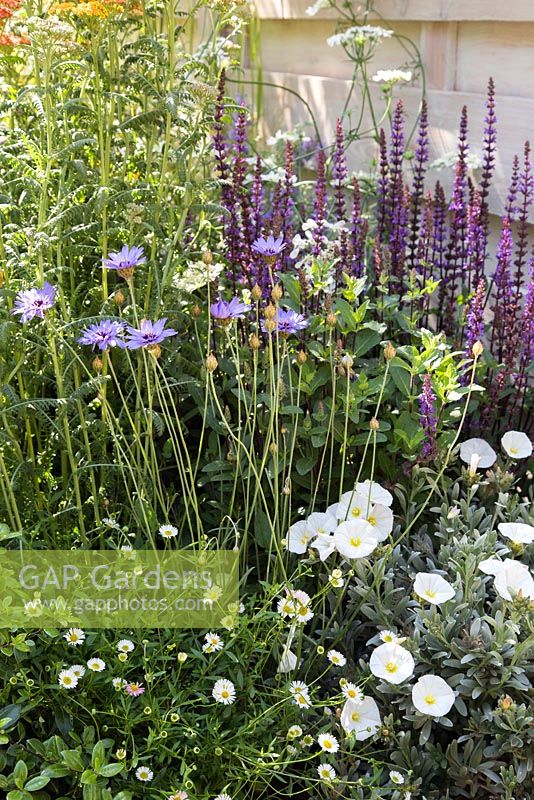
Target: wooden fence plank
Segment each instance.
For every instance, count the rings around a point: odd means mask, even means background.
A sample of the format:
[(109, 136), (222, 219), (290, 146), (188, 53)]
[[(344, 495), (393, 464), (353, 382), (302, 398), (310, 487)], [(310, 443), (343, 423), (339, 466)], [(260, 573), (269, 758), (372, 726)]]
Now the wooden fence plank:
[[(264, 95), (267, 132), (291, 128), (298, 122), (309, 122), (310, 118), (306, 107), (296, 96), (285, 91), (284, 86), (298, 93), (311, 107), (324, 141), (329, 144), (333, 139), (336, 116), (341, 113), (351, 81), (285, 73), (267, 72), (262, 76), (265, 81), (278, 84), (280, 88), (264, 87)], [(433, 159), (455, 151), (459, 118), (462, 105), (467, 104), (469, 112), (469, 136), (472, 154), (481, 154), (485, 112), (484, 95), (461, 92), (430, 90), (427, 95), (429, 106), (431, 157)], [(496, 165), (490, 204), (491, 213), (502, 213), (506, 198), (513, 156), (522, 152), (524, 141), (531, 136), (534, 129), (534, 99), (497, 97), (497, 115), (506, 122), (499, 128)], [(376, 145), (370, 140), (355, 145), (349, 154), (350, 169), (366, 171), (376, 153)], [(416, 89), (405, 88), (399, 93), (405, 104), (408, 125), (417, 118), (420, 94)], [(453, 171), (449, 168), (442, 171), (433, 170), (434, 180), (439, 179), (449, 191)], [(351, 107), (357, 115), (359, 99), (356, 95)], [(380, 105), (378, 90), (375, 98)], [(363, 124), (369, 125), (368, 118)]]
[[(534, 2), (530, 0), (515, 0), (505, 3), (500, 0), (376, 0), (375, 7), (379, 15), (388, 20), (451, 21), (504, 21), (511, 22), (534, 21)], [(313, 0), (255, 0), (254, 5), (260, 18), (283, 19), (302, 19), (307, 17), (306, 10), (313, 4)], [(339, 14), (328, 9), (319, 12), (317, 16), (325, 18), (339, 18)], [(353, 3), (354, 11), (358, 9), (358, 3)]]

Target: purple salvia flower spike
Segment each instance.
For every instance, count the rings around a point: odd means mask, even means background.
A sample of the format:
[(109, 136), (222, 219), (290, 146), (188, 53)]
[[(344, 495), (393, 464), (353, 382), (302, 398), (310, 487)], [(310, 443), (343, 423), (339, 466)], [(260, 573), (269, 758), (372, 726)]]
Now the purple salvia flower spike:
[(421, 451), (421, 461), (430, 461), (436, 458), (438, 451), (436, 439), (438, 419), (436, 409), (436, 396), (433, 390), (430, 375), (426, 373), (423, 380), (423, 386), (422, 391), (419, 397), (419, 404), (421, 419), (421, 424), (424, 434), (424, 439)]
[(488, 88), (487, 92), (483, 155), (480, 183), (480, 222), (483, 234), (483, 259), (486, 257), (489, 216), (488, 200), (490, 187), (495, 165), (497, 133), (496, 128), (497, 118), (495, 112), (495, 88), (493, 79), (491, 76), (488, 81)]
[(333, 158), (334, 202), (337, 220), (342, 221), (346, 220), (345, 182), (348, 175), (346, 163), (343, 129), (341, 119), (337, 118), (336, 123), (335, 144)]
[(429, 154), (428, 120), (427, 103), (425, 99), (422, 102), (417, 143), (415, 152), (413, 174), (412, 211), (410, 223), (410, 233), (409, 237), (410, 247), (409, 263), (412, 268), (415, 263), (416, 253), (418, 248), (420, 215), (424, 197), (424, 180)]

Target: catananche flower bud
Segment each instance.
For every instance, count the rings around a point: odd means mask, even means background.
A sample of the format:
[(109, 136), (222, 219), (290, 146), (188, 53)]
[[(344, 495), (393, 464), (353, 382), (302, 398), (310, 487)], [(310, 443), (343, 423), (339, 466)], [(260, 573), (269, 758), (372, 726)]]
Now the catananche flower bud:
[(370, 430), (373, 431), (378, 431), (380, 426), (380, 424), (378, 420), (374, 417), (370, 420)]
[(251, 292), (251, 296), (254, 301), (258, 301), (261, 299), (262, 295), (262, 291), (259, 285), (255, 284), (252, 289)]
[(103, 365), (102, 359), (98, 356), (97, 356), (93, 359), (92, 364), (92, 366), (95, 372), (99, 373), (102, 371)]
[(297, 352), (296, 359), (297, 364), (300, 366), (304, 365), (306, 362), (308, 357), (305, 351), (301, 349)]
[(264, 310), (264, 316), (265, 320), (273, 320), (275, 319), (277, 314), (275, 306), (271, 304), (269, 304)]
[(113, 298), (115, 304), (119, 307), (121, 307), (124, 303), (126, 299), (124, 293), (119, 289), (114, 293)]
[(197, 318), (201, 316), (202, 312), (202, 311), (201, 307), (197, 304), (195, 303), (192, 308), (191, 310), (191, 314), (193, 318)]
[(150, 345), (146, 348), (147, 350), (153, 358), (157, 359), (160, 357), (161, 353), (161, 347), (157, 344), (152, 344), (154, 345)]
[(218, 366), (218, 362), (216, 357), (211, 353), (207, 357), (205, 361), (205, 366), (208, 372), (212, 373), (216, 370)]
[(384, 356), (386, 360), (390, 361), (394, 358), (396, 354), (396, 350), (391, 343), (392, 342), (389, 342), (385, 345), (384, 350)]
[(264, 323), (264, 328), (267, 333), (271, 333), (275, 330), (276, 326), (275, 320), (271, 319), (266, 319)]
[(213, 262), (213, 256), (210, 250), (205, 250), (202, 255), (202, 261), (208, 266), (212, 264)]
[(336, 314), (332, 312), (328, 313), (325, 319), (325, 324), (329, 327), (333, 328), (336, 326), (337, 320)]
[(271, 298), (272, 298), (274, 302), (278, 302), (282, 297), (283, 295), (283, 291), (280, 285), (278, 284), (273, 287), (273, 288), (271, 292)]
[(269, 446), (269, 451), (271, 455), (276, 455), (278, 451), (278, 445), (274, 442), (272, 442)]
[(259, 338), (256, 334), (252, 334), (249, 339), (249, 345), (251, 349), (251, 350), (256, 351), (261, 347), (261, 342)]
[(478, 358), (482, 353), (484, 348), (482, 343), (480, 341), (476, 341), (473, 345), (472, 349), (472, 353), (474, 358)]

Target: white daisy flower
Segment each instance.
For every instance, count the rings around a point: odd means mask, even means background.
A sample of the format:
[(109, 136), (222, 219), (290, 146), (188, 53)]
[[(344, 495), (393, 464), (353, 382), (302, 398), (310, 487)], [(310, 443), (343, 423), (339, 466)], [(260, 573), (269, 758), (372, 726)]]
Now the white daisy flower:
[(342, 693), (345, 698), (354, 701), (355, 703), (362, 702), (364, 695), (362, 690), (355, 684), (350, 682), (346, 682), (342, 687)]
[(346, 665), (346, 658), (343, 654), (336, 650), (332, 649), (326, 653), (328, 659), (333, 665), (341, 667)]
[(337, 528), (334, 534), (334, 540), (336, 549), (341, 555), (350, 560), (363, 558), (371, 554), (376, 548), (378, 544), (378, 539), (370, 524), (363, 519), (354, 519), (341, 523)]
[(220, 793), (213, 799), (216, 800), (232, 800), (232, 798), (229, 794), (225, 793)]
[(220, 679), (215, 682), (212, 692), (212, 695), (216, 702), (221, 703), (225, 705), (229, 705), (235, 702), (236, 696), (235, 687), (233, 683), (226, 679)]
[(324, 752), (334, 753), (338, 752), (339, 748), (339, 743), (335, 736), (325, 733), (319, 735), (317, 741), (319, 745)]
[(293, 739), (301, 737), (303, 733), (303, 728), (299, 725), (293, 725), (288, 729), (287, 736), (288, 739)]
[(298, 693), (293, 696), (292, 701), (293, 704), (302, 708), (309, 708), (311, 705), (311, 701), (309, 695), (302, 693)]
[(389, 777), (392, 783), (396, 784), (397, 785), (402, 785), (404, 782), (404, 778), (400, 772), (393, 770), (389, 772)]
[(401, 644), (405, 641), (407, 637), (399, 637), (395, 632), (388, 630), (384, 630), (379, 633), (379, 637), (382, 642), (386, 643)]
[(364, 696), (360, 703), (348, 698), (343, 707), (341, 717), (341, 724), (346, 733), (354, 732), (357, 741), (362, 741), (374, 735), (380, 727), (381, 721), (379, 710), (377, 705), (373, 698)]
[(456, 592), (452, 585), (441, 576), (433, 573), (426, 573), (418, 572), (415, 578), (414, 587), (415, 593), (421, 598), (435, 605), (440, 605), (455, 597)]
[(309, 692), (309, 688), (305, 682), (301, 681), (292, 681), (290, 684), (289, 691), (292, 696), (296, 696), (298, 694), (303, 694), (301, 693), (308, 694)]
[(397, 644), (385, 643), (376, 648), (371, 655), (369, 663), (372, 674), (392, 684), (400, 684), (407, 680), (413, 673), (415, 667), (415, 663), (413, 657), (409, 651)]
[(328, 782), (333, 781), (336, 777), (336, 773), (334, 769), (331, 765), (327, 764), (320, 764), (317, 768), (317, 772), (321, 781)]
[(81, 645), (85, 639), (85, 633), (82, 629), (76, 628), (71, 628), (63, 635), (68, 644), (74, 646)]
[(102, 659), (98, 658), (92, 658), (87, 661), (87, 666), (91, 671), (98, 672), (104, 671), (106, 667), (105, 663)]
[(224, 643), (221, 637), (214, 633), (210, 632), (205, 635), (205, 641), (202, 647), (202, 651), (210, 653), (219, 651), (223, 649)]
[(158, 531), (159, 535), (166, 539), (175, 538), (178, 534), (178, 530), (176, 527), (169, 524), (164, 524), (160, 526)]
[(86, 670), (84, 666), (80, 664), (73, 664), (75, 665), (71, 665), (69, 669), (73, 672), (75, 676), (79, 679), (84, 676)]
[(412, 700), (416, 709), (421, 713), (435, 717), (441, 717), (446, 715), (450, 710), (454, 702), (455, 696), (454, 692), (444, 679), (438, 676), (432, 675), (424, 675), (415, 683), (412, 689)]
[(462, 443), (460, 449), (460, 457), (471, 469), (474, 465), (473, 456), (476, 463), (475, 472), (477, 468), (484, 469), (490, 468), (496, 461), (497, 455), (491, 446), (485, 440), (478, 438), (472, 438)]
[(534, 526), (525, 523), (517, 522), (512, 523), (501, 523), (497, 526), (501, 534), (516, 544), (532, 544), (534, 541)]
[(145, 766), (141, 766), (136, 769), (135, 775), (138, 780), (144, 782), (149, 782), (153, 779), (153, 775), (154, 775), (152, 770)]
[(532, 455), (533, 449), (532, 441), (530, 439), (525, 433), (517, 431), (509, 431), (502, 436), (501, 444), (508, 456), (515, 460), (519, 459), (528, 458)]
[(58, 678), (59, 685), (63, 687), (69, 689), (75, 689), (78, 683), (78, 678), (74, 672), (71, 668), (60, 671)]
[(118, 677), (116, 677), (112, 679), (112, 683), (113, 687), (117, 690), (121, 690), (122, 689), (127, 685), (127, 681), (125, 679)]
[(131, 640), (125, 639), (121, 639), (117, 644), (117, 649), (119, 652), (126, 653), (132, 652), (134, 649), (134, 644)]

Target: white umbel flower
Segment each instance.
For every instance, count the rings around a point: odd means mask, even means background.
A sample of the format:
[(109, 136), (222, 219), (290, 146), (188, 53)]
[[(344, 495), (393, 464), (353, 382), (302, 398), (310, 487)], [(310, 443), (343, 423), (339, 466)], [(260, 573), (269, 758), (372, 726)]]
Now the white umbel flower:
[(446, 715), (450, 710), (454, 702), (455, 696), (454, 692), (444, 679), (438, 676), (432, 675), (424, 675), (415, 683), (412, 689), (412, 700), (416, 709), (421, 713), (434, 717), (441, 717)]
[(490, 468), (496, 462), (497, 454), (493, 449), (485, 440), (478, 438), (472, 438), (462, 443), (460, 449), (460, 457), (462, 461), (471, 467), (474, 463), (473, 458), (476, 462), (475, 472), (477, 468), (484, 469)]
[(384, 643), (376, 648), (371, 655), (370, 662), (370, 668), (373, 675), (393, 684), (401, 684), (413, 675), (415, 664), (413, 657), (409, 651), (397, 644), (391, 643)]
[(373, 698), (364, 696), (361, 702), (348, 699), (343, 706), (341, 717), (341, 724), (346, 733), (354, 732), (357, 741), (362, 741), (374, 735), (380, 727), (381, 721), (379, 710), (377, 705)]
[(226, 679), (220, 679), (215, 682), (212, 692), (212, 696), (216, 702), (221, 703), (225, 705), (229, 705), (235, 702), (236, 696), (235, 687), (233, 683)]
[(530, 439), (525, 433), (518, 431), (509, 431), (504, 434), (501, 440), (501, 444), (508, 456), (515, 460), (520, 459), (528, 458), (532, 455), (533, 449), (532, 441)]
[(336, 550), (344, 557), (350, 560), (364, 558), (371, 554), (376, 548), (378, 544), (378, 539), (370, 524), (363, 519), (354, 519), (341, 523), (337, 528), (334, 534), (334, 539)]
[(534, 542), (534, 526), (525, 523), (517, 522), (512, 523), (501, 523), (497, 526), (501, 534), (516, 544), (530, 544)]
[(415, 593), (421, 598), (435, 605), (439, 605), (455, 597), (455, 591), (451, 584), (438, 574), (418, 572), (415, 578), (414, 587)]
[(373, 82), (380, 82), (392, 84), (402, 82), (408, 82), (412, 80), (413, 72), (409, 70), (393, 69), (391, 70), (378, 70), (372, 78)]

